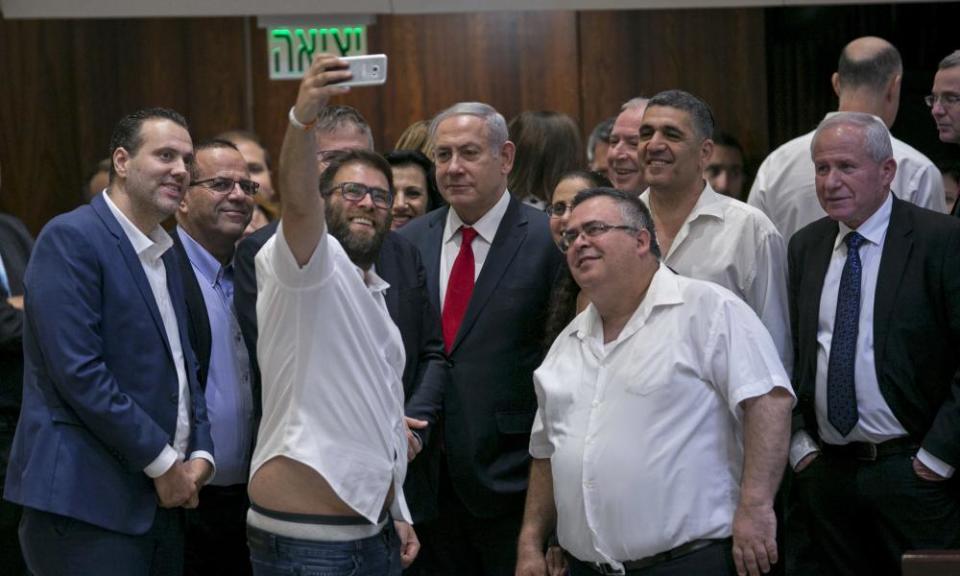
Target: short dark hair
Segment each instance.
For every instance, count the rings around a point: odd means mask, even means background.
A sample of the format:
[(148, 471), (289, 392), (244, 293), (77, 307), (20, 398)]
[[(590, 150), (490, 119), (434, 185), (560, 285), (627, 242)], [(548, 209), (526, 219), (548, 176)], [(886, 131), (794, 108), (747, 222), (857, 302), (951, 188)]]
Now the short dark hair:
[(574, 198), (572, 202), (572, 209), (593, 198), (604, 197), (612, 199), (619, 206), (625, 224), (647, 230), (651, 238), (650, 252), (660, 261), (661, 253), (657, 240), (653, 218), (649, 210), (642, 200), (638, 197), (610, 187), (599, 187), (581, 191)]
[(347, 105), (335, 105), (321, 108), (317, 116), (317, 121), (316, 130), (318, 134), (330, 133), (345, 126), (352, 126), (359, 132), (365, 135), (369, 142), (370, 150), (374, 150), (374, 142), (370, 126), (360, 112), (356, 109)]
[(395, 150), (384, 155), (387, 162), (393, 167), (399, 167), (413, 165), (419, 167), (424, 173), (426, 178), (428, 201), (427, 210), (429, 211), (444, 205), (445, 203), (440, 193), (436, 182), (435, 169), (434, 163), (423, 153), (418, 150)]
[(729, 133), (720, 129), (715, 128), (712, 139), (716, 146), (723, 146), (736, 149), (740, 153), (741, 159), (744, 155), (744, 151), (742, 145), (736, 137)]
[(326, 168), (320, 176), (319, 183), (320, 194), (327, 195), (337, 174), (341, 168), (351, 164), (361, 164), (372, 168), (382, 173), (387, 180), (389, 192), (393, 193), (394, 187), (391, 167), (383, 157), (373, 151), (362, 149), (354, 149), (345, 151), (333, 157)]
[(715, 123), (713, 114), (710, 108), (704, 101), (690, 93), (675, 89), (661, 92), (650, 99), (647, 105), (647, 109), (658, 106), (674, 108), (686, 112), (690, 115), (694, 128), (701, 139), (711, 139), (714, 132)]
[[(201, 151), (226, 148), (239, 152), (239, 150), (235, 144), (229, 140), (218, 138), (214, 138), (212, 139), (204, 140), (194, 147), (194, 153), (196, 158)], [(195, 162), (190, 166), (191, 180), (195, 180), (199, 178), (199, 162)]]
[(839, 58), (837, 71), (841, 87), (857, 88), (862, 87), (877, 92), (883, 92), (891, 78), (902, 71), (902, 61), (898, 50), (892, 44), (888, 44), (866, 58), (860, 59), (854, 59), (848, 52), (849, 45), (842, 50)]
[[(180, 126), (189, 132), (189, 128), (186, 120), (180, 113), (166, 108), (154, 107), (139, 110), (123, 117), (117, 124), (111, 136), (109, 153), (110, 159), (118, 148), (123, 148), (132, 156), (136, 155), (143, 142), (141, 131), (143, 123), (149, 120), (169, 120)], [(115, 169), (111, 160), (110, 171), (110, 181), (112, 182), (116, 174)]]
[(582, 179), (590, 184), (590, 188), (613, 188), (611, 181), (604, 175), (590, 170), (580, 169), (576, 169), (564, 173), (560, 177), (557, 184), (569, 179)]
[(263, 150), (265, 162), (268, 169), (271, 167), (271, 160), (269, 152), (262, 142), (259, 136), (255, 133), (251, 131), (238, 129), (223, 132), (214, 137), (216, 139), (225, 140), (231, 142), (236, 145), (239, 145), (239, 142), (246, 141), (253, 143)]

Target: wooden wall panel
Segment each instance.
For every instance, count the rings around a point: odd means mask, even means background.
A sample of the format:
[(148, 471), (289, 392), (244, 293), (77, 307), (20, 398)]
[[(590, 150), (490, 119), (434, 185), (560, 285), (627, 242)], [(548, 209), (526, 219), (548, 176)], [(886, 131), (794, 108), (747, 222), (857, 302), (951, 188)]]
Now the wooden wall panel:
[(762, 9), (731, 9), (727, 10), (695, 10), (586, 12), (580, 13), (581, 77), (584, 130), (590, 130), (599, 121), (617, 114), (623, 102), (639, 94), (649, 97), (662, 90), (677, 88), (693, 93), (708, 103), (716, 116), (717, 124), (738, 137), (750, 154), (763, 156), (767, 147), (767, 119), (764, 15)]

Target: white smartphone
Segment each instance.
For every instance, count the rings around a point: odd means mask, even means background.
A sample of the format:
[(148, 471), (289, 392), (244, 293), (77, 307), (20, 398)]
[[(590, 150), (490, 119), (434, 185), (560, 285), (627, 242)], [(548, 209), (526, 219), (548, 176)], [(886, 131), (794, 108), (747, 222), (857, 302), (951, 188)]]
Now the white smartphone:
[(352, 78), (336, 84), (344, 86), (361, 86), (380, 85), (385, 83), (387, 78), (387, 56), (384, 54), (376, 54), (372, 55), (367, 55), (343, 57), (340, 59), (349, 63), (349, 69), (352, 74)]

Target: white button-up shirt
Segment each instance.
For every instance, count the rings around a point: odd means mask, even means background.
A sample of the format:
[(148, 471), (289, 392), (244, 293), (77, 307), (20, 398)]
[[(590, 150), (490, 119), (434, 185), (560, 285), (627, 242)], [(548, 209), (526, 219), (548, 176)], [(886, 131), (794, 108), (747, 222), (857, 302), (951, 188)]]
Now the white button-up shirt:
[[(793, 354), (789, 325), (787, 290), (787, 263), (785, 242), (770, 220), (759, 211), (739, 201), (717, 193), (706, 183), (699, 199), (674, 239), (668, 252), (663, 255), (663, 262), (680, 274), (692, 278), (714, 282), (730, 290), (750, 306), (770, 333), (787, 373), (792, 372)], [(649, 207), (649, 190), (640, 196)]]
[(395, 519), (411, 522), (402, 489), (407, 466), (407, 448), (402, 377), (405, 355), (400, 333), (388, 313), (383, 295), (389, 285), (370, 270), (365, 274), (352, 262), (336, 239), (324, 233), (306, 266), (299, 267), (285, 239), (282, 221), (276, 232), (256, 256), (258, 294), (257, 315), (260, 328), (257, 351), (262, 375), (263, 414), (251, 466), (251, 478), (266, 461), (281, 455), (311, 467), (326, 480), (341, 500), (373, 523), (377, 523), (391, 486), (396, 494), (391, 511)]
[(718, 285), (678, 276), (662, 265), (655, 275), (645, 297), (616, 340), (604, 345), (602, 321), (592, 304), (561, 333), (534, 377), (539, 406), (529, 445), (533, 458), (551, 458), (554, 495), (558, 513), (557, 530), (561, 546), (580, 560), (613, 564), (648, 557), (698, 539), (729, 537), (738, 500), (743, 462), (741, 401), (765, 394), (778, 387), (793, 393), (770, 336), (754, 314), (740, 299)]

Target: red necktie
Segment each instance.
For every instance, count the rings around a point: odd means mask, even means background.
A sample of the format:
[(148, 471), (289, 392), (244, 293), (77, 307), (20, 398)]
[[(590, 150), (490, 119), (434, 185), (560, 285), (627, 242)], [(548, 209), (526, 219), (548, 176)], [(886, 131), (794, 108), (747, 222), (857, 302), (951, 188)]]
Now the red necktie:
[(475, 262), (471, 244), (477, 235), (477, 231), (469, 227), (461, 227), (461, 242), (460, 249), (452, 268), (448, 281), (442, 314), (442, 328), (446, 351), (450, 352), (469, 302), (474, 286)]

